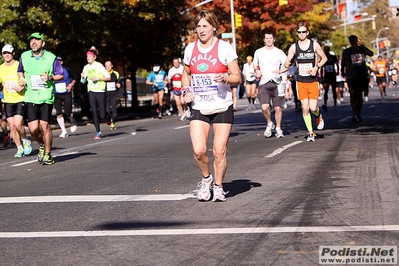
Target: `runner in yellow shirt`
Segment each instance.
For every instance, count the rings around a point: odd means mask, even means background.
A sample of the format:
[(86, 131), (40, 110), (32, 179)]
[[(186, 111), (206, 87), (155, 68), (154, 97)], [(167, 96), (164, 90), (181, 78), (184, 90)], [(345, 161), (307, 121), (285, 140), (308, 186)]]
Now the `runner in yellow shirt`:
[[(7, 121), (9, 125), (12, 137), (17, 147), (17, 152), (13, 157), (20, 157), (30, 154), (32, 150), (31, 143), (26, 137), (26, 133), (23, 121), (24, 110), (25, 106), (24, 100), (25, 88), (19, 85), (19, 78), (17, 72), (19, 62), (14, 60), (14, 49), (12, 45), (7, 44), (2, 49), (2, 55), (5, 62), (0, 67), (0, 81), (3, 86), (5, 112)], [(20, 142), (22, 137), (22, 143)]]

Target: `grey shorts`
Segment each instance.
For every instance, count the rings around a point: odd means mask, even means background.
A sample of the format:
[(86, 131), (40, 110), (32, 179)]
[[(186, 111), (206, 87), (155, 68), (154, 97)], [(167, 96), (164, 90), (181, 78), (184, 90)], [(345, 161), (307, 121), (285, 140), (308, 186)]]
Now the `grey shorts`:
[(273, 82), (268, 82), (268, 83), (260, 85), (258, 89), (258, 97), (261, 104), (270, 104), (270, 99), (272, 100), (273, 106), (283, 106), (285, 101), (285, 97), (283, 96), (278, 96), (278, 93), (277, 84)]

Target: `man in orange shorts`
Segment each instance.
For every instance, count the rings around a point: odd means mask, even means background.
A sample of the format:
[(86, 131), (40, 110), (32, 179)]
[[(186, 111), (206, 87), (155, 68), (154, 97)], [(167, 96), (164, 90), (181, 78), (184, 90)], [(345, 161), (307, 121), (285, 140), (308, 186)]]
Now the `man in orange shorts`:
[(315, 135), (313, 131), (312, 120), (310, 113), (310, 111), (315, 115), (317, 127), (320, 130), (324, 128), (324, 121), (317, 105), (318, 101), (319, 93), (318, 70), (324, 65), (327, 60), (327, 58), (320, 45), (315, 41), (308, 39), (309, 32), (307, 23), (303, 22), (299, 22), (297, 25), (297, 32), (299, 40), (289, 48), (287, 59), (284, 64), (284, 68), (288, 68), (295, 57), (298, 69), (297, 86), (298, 99), (301, 101), (303, 118), (308, 132), (306, 137), (308, 142), (311, 141), (315, 141)]

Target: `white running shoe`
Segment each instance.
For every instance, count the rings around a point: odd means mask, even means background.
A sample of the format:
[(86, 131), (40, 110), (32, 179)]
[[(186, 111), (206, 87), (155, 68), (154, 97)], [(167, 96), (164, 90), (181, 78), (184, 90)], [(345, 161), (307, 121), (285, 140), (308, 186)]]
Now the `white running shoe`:
[(208, 201), (211, 197), (211, 188), (213, 184), (213, 176), (211, 175), (207, 178), (205, 178), (203, 177), (201, 182), (198, 183), (197, 189), (197, 196), (198, 200)]
[(77, 129), (77, 125), (75, 124), (71, 124), (70, 128), (70, 132), (72, 133), (76, 131)]
[(272, 123), (271, 125), (267, 125), (267, 126), (264, 132), (264, 136), (268, 138), (271, 137), (272, 133), (272, 131), (275, 127), (276, 126)]
[(284, 136), (283, 132), (281, 128), (276, 128), (276, 135), (275, 133), (276, 138), (284, 138)]
[(190, 109), (187, 109), (185, 113), (186, 114), (186, 118), (190, 118), (191, 117), (191, 113)]
[(186, 119), (186, 115), (184, 112), (183, 115), (180, 116), (180, 121), (184, 121)]
[(213, 202), (220, 201), (226, 201), (225, 195), (228, 193), (224, 191), (222, 186), (213, 186), (213, 196), (212, 200)]
[(312, 132), (308, 132), (307, 137), (307, 142), (311, 142), (310, 141), (314, 142), (315, 140), (315, 136), (317, 135)]
[(369, 99), (366, 95), (365, 100), (366, 103), (367, 101), (368, 103)]
[(321, 114), (320, 114), (318, 118), (316, 118), (317, 129), (320, 130), (322, 130), (324, 127), (324, 121)]
[(63, 131), (59, 136), (59, 138), (64, 138), (68, 137), (68, 135), (66, 131)]

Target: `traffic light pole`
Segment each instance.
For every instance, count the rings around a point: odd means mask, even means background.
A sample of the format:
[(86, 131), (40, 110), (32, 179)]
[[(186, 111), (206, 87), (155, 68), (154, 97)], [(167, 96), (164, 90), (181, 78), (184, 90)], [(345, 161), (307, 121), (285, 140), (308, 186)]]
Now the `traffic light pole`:
[(235, 27), (234, 10), (234, 3), (233, 1), (235, 0), (230, 0), (231, 16), (232, 35), (234, 36), (232, 36), (233, 42), (233, 48), (236, 52), (236, 44)]

